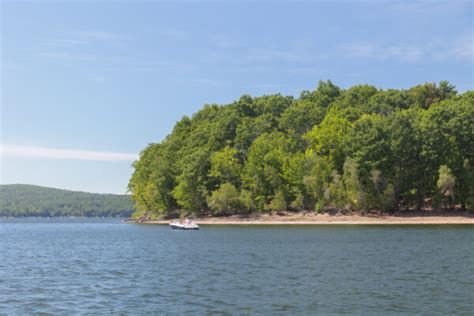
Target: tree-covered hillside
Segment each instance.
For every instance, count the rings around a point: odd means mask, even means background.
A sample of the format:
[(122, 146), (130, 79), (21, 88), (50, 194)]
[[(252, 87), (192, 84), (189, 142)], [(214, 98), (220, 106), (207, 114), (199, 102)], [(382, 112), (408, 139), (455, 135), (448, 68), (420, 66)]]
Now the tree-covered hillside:
[(219, 215), (242, 213), (293, 210), (323, 210), (328, 207), (344, 210), (368, 211), (373, 209), (388, 211), (404, 208), (452, 208), (456, 205), (472, 209), (474, 205), (474, 90), (458, 94), (453, 86), (446, 82), (422, 84), (406, 90), (384, 90), (368, 85), (360, 85), (344, 90), (327, 81), (319, 83), (315, 91), (303, 91), (298, 98), (278, 94), (258, 97), (242, 96), (239, 100), (227, 105), (206, 105), (191, 117), (184, 116), (162, 143), (152, 143), (141, 152), (140, 159), (134, 163), (135, 170), (128, 185), (138, 213), (148, 212), (156, 215), (175, 216), (192, 213), (198, 215), (210, 214)]
[(12, 216), (16, 217), (35, 216), (49, 216), (53, 217), (60, 216), (109, 217), (127, 217), (131, 215), (133, 211), (133, 204), (129, 195), (99, 194), (63, 190), (31, 185), (14, 184), (16, 185), (0, 185), (0, 216)]

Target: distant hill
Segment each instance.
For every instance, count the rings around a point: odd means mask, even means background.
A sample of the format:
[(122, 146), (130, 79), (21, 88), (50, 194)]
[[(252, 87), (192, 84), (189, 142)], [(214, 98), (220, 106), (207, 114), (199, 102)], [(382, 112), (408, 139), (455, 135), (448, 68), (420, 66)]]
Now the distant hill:
[(27, 216), (50, 217), (70, 216), (87, 217), (129, 217), (133, 211), (133, 203), (129, 195), (107, 194), (100, 194), (72, 191), (31, 185), (21, 184), (14, 184), (12, 185), (0, 185), (0, 216), (27, 217)]

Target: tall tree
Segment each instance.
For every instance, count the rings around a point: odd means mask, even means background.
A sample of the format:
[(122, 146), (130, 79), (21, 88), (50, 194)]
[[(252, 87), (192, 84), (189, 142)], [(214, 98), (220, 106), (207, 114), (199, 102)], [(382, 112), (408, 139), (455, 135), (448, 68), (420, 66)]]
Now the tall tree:
[(346, 139), (351, 128), (349, 121), (337, 115), (337, 113), (329, 112), (320, 125), (316, 126), (303, 137), (309, 142), (309, 148), (313, 150), (318, 155), (326, 158), (332, 169), (341, 170), (345, 159), (345, 147)]
[(220, 151), (213, 153), (211, 157), (211, 169), (209, 175), (218, 179), (220, 183), (231, 183), (235, 186), (239, 186), (241, 170), (241, 166), (237, 157), (238, 153), (236, 149), (227, 146)]
[(451, 169), (447, 166), (446, 165), (442, 165), (439, 169), (439, 177), (437, 182), (437, 186), (440, 191), (441, 194), (448, 197), (450, 200), (450, 204), (451, 208), (454, 208), (455, 202), (455, 191), (454, 193), (455, 188), (456, 180), (452, 173)]
[[(443, 189), (447, 179), (455, 179), (453, 198), (463, 208), (474, 208), (474, 91), (467, 91), (458, 95), (454, 87), (447, 82), (422, 84), (405, 90), (382, 90), (369, 85), (359, 85), (343, 90), (329, 81), (320, 81), (314, 91), (303, 91), (298, 98), (278, 94), (255, 97), (245, 95), (228, 105), (208, 104), (191, 116), (184, 116), (161, 143), (148, 145), (133, 164), (134, 172), (128, 184), (138, 214), (148, 213), (156, 216), (174, 216), (191, 213), (200, 214), (219, 214), (274, 211), (312, 209), (320, 211), (327, 207), (352, 210), (375, 209), (389, 211), (399, 208), (423, 208), (426, 201), (439, 196), (440, 165), (449, 166), (450, 174), (443, 169)], [(37, 210), (46, 214), (48, 210)]]

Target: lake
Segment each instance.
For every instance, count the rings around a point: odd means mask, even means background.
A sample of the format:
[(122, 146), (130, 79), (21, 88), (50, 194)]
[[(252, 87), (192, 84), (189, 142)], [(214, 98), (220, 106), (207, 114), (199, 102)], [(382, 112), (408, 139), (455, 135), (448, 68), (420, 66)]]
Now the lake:
[(167, 226), (153, 225), (123, 224), (119, 220), (101, 219), (1, 219), (0, 227), (0, 314), (27, 314), (38, 313), (61, 314), (81, 313), (98, 314), (192, 313), (265, 314), (445, 314), (472, 315), (474, 308), (474, 226), (217, 226), (202, 226), (200, 231), (172, 231)]

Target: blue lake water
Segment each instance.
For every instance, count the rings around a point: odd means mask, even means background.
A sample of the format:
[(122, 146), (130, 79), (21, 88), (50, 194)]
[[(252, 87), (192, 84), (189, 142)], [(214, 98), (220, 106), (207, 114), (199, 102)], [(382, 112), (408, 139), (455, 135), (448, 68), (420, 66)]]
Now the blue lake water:
[(167, 226), (124, 224), (117, 220), (63, 219), (2, 219), (0, 223), (0, 314), (148, 314), (217, 313), (240, 314), (384, 314), (445, 314), (472, 315), (474, 308), (474, 226), (204, 226), (198, 231), (171, 231)]

